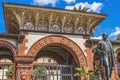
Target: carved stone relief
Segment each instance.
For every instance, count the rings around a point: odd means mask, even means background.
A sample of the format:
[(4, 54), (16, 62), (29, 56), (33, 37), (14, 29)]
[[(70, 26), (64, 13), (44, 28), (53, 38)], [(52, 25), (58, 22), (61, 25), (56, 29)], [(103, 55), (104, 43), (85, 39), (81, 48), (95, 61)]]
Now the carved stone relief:
[(60, 26), (57, 24), (53, 24), (50, 29), (51, 32), (60, 32), (61, 30)]
[(85, 32), (84, 28), (82, 27), (77, 27), (76, 31), (74, 32), (80, 34), (84, 34)]
[(31, 22), (30, 21), (26, 22), (23, 26), (23, 29), (30, 30), (34, 30), (34, 24)]
[(65, 30), (62, 32), (69, 33), (73, 33), (74, 31), (73, 26), (69, 25), (65, 25), (63, 30)]
[(21, 70), (20, 71), (20, 79), (23, 80), (27, 80), (29, 77), (29, 70), (23, 69)]
[(42, 22), (38, 24), (37, 30), (42, 31), (48, 31), (48, 24), (46, 22)]

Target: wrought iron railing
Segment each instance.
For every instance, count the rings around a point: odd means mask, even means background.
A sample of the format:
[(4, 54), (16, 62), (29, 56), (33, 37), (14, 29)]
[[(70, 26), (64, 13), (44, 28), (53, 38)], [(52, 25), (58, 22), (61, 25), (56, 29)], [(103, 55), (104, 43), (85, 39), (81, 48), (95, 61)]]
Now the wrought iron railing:
[[(40, 80), (38, 79), (43, 80), (74, 80), (73, 74), (74, 70), (74, 66), (72, 65), (35, 65), (34, 68), (34, 74), (32, 74), (31, 78), (32, 76), (32, 80)], [(38, 67), (38, 71), (37, 69)]]

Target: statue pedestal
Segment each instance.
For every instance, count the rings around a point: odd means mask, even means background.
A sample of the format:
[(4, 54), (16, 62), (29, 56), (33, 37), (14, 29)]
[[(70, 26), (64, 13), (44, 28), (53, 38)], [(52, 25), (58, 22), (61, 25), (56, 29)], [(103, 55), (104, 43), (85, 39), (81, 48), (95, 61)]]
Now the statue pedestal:
[(105, 73), (106, 75), (105, 68), (102, 66), (99, 67), (99, 68), (102, 73), (103, 77), (102, 80), (106, 80), (106, 76)]
[(112, 79), (112, 80), (116, 80), (118, 77), (117, 67), (113, 67), (112, 70), (112, 77), (111, 75)]
[[(112, 73), (111, 76), (112, 80), (116, 80), (118, 76), (117, 71), (117, 67), (113, 67), (112, 69)], [(99, 66), (99, 68), (103, 75), (103, 79), (101, 80), (106, 80), (106, 76), (105, 73), (106, 75), (105, 68), (101, 66), (100, 68)]]

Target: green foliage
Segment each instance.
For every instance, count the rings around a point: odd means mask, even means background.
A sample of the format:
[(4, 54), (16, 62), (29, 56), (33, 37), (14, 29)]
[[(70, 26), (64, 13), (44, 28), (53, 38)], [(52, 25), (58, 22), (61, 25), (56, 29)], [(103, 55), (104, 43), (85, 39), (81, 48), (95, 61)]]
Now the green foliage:
[(90, 30), (90, 35), (93, 36), (94, 36), (94, 31), (97, 32), (97, 28), (96, 27)]
[(14, 65), (10, 65), (8, 68), (8, 71), (6, 71), (6, 77), (8, 78), (12, 78), (14, 73)]
[(117, 37), (117, 40), (120, 40), (120, 33)]
[[(43, 67), (36, 67), (34, 73), (34, 74), (38, 74), (39, 75), (40, 74), (45, 75), (43, 74), (47, 74), (47, 69)], [(43, 76), (35, 76), (35, 80), (40, 80), (42, 77)]]
[(90, 9), (89, 8), (85, 7), (82, 8), (81, 4), (80, 6), (79, 4), (78, 10), (75, 6), (73, 9), (75, 11), (79, 11), (86, 12)]
[(88, 73), (87, 72), (84, 68), (85, 67), (80, 67), (82, 68), (76, 68), (77, 73), (73, 75), (76, 76), (84, 76), (82, 77), (87, 78)]
[(98, 78), (99, 72), (99, 70), (96, 66), (94, 70), (88, 70), (88, 72), (90, 80), (94, 80)]
[[(82, 8), (81, 4), (80, 6), (79, 4), (78, 10), (75, 6), (73, 9), (75, 11), (87, 12), (89, 9), (90, 8), (84, 7)], [(94, 31), (98, 32), (97, 31), (96, 26), (95, 28), (90, 30), (90, 35), (93, 36), (94, 36)]]
[(74, 74), (74, 76), (80, 76), (84, 77), (85, 80), (88, 80), (88, 76), (89, 78), (89, 80), (95, 80), (97, 78), (98, 78), (99, 73), (99, 69), (97, 67), (93, 70), (90, 70), (86, 71), (84, 67), (80, 67), (82, 68), (76, 68), (77, 73)]
[(78, 10), (79, 11), (83, 10), (82, 9), (81, 5), (79, 5)]
[(115, 80), (120, 80), (120, 77), (119, 77)]
[(90, 9), (85, 7), (80, 11), (86, 12)]
[(72, 9), (75, 11), (77, 11), (77, 8), (75, 7)]

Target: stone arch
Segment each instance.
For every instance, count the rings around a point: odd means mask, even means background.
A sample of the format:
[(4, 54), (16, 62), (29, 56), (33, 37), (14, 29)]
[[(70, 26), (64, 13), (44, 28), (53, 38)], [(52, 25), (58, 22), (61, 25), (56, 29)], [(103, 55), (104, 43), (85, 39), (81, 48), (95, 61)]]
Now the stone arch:
[(118, 48), (117, 50), (116, 48), (115, 55), (118, 55), (120, 52), (120, 48)]
[[(6, 59), (4, 60), (9, 59), (10, 60), (10, 64), (6, 64), (9, 62), (5, 61), (3, 62), (3, 66), (9, 65), (13, 64), (11, 65), (15, 65), (13, 66), (16, 67), (15, 62), (15, 57), (17, 50), (17, 49), (14, 45), (7, 41), (1, 40), (0, 41), (0, 47), (4, 49), (5, 47), (5, 51), (6, 50), (10, 51), (10, 55), (8, 54), (2, 54), (2, 56), (0, 56), (0, 59)], [(14, 71), (12, 80), (13, 79), (14, 80), (15, 78), (15, 74), (16, 72)], [(1, 69), (4, 70), (4, 69), (5, 68)], [(7, 67), (6, 69), (8, 69)]]
[(117, 50), (116, 48), (115, 55), (117, 62), (119, 59), (119, 57), (118, 57), (120, 54), (120, 48), (118, 48)]
[(41, 39), (34, 43), (30, 49), (29, 50), (27, 55), (34, 56), (34, 58), (35, 58), (39, 51), (43, 48), (50, 45), (55, 45), (60, 46), (66, 49), (71, 52), (72, 55), (78, 67), (79, 66), (80, 68), (80, 64), (82, 66), (87, 66), (87, 61), (85, 56), (83, 52), (79, 46), (74, 42), (71, 40), (67, 38), (62, 36), (52, 35), (53, 36), (48, 36)]
[[(0, 41), (0, 47), (4, 47), (9, 49), (12, 53), (13, 55), (13, 59), (14, 57), (15, 56), (17, 51), (15, 50), (17, 50), (15, 46), (9, 42), (1, 40)], [(9, 59), (12, 57), (10, 57), (2, 56)], [(2, 57), (1, 56), (1, 58), (2, 58)]]

